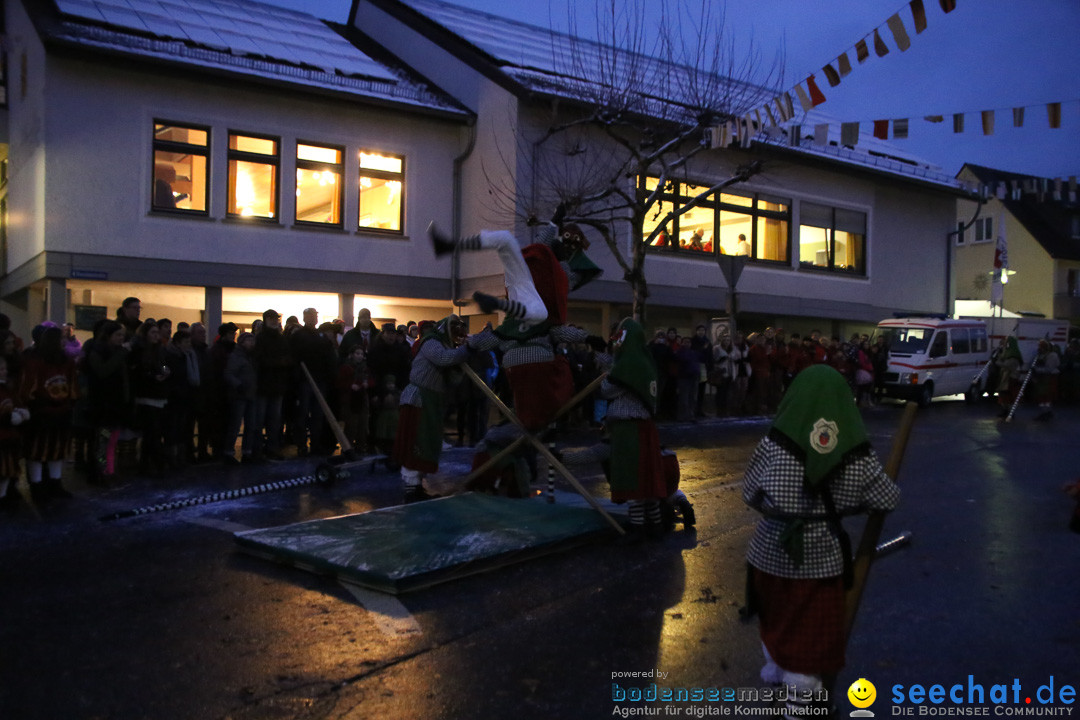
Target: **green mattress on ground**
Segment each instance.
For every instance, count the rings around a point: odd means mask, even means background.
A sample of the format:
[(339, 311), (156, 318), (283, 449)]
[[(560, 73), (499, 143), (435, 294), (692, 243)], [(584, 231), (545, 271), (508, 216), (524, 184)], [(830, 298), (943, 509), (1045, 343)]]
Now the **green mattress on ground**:
[(390, 507), (352, 515), (309, 521), (285, 526), (234, 533), (236, 541), (244, 551), (369, 588), (397, 594), (537, 556), (600, 537), (614, 537), (617, 533), (598, 511), (581, 503), (579, 498), (560, 493), (559, 501), (550, 504), (542, 498), (514, 499), (470, 493), (413, 504)]

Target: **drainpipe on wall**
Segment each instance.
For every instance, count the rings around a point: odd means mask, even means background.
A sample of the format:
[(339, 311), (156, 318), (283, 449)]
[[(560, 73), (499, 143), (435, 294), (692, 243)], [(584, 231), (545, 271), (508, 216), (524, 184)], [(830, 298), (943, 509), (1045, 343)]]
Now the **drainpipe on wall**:
[[(460, 156), (455, 158), (453, 164), (453, 196), (452, 237), (461, 237), (463, 225), (462, 217), (463, 193), (463, 166), (465, 162), (475, 149), (477, 132), (475, 119), (469, 122), (468, 130), (469, 134), (467, 146)], [(460, 260), (458, 252), (453, 252), (452, 257), (452, 269), (450, 295), (451, 306), (455, 308), (459, 293), (459, 278)]]

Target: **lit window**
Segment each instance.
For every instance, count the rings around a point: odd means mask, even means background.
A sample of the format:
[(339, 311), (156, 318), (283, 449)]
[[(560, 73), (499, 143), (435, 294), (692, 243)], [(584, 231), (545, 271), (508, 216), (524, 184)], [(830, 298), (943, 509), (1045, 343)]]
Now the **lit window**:
[[(651, 244), (651, 249), (676, 251), (689, 255), (712, 256), (716, 254), (745, 255), (754, 260), (785, 263), (789, 262), (790, 201), (758, 194), (740, 195), (728, 193), (714, 193), (671, 221)], [(708, 187), (687, 183), (669, 182), (655, 205), (650, 209), (643, 228), (647, 238), (670, 211), (697, 198)], [(642, 193), (650, 192), (658, 186), (656, 178), (645, 178)]]
[(151, 208), (156, 211), (177, 211), (194, 214), (206, 215), (208, 211), (208, 162), (210, 133), (209, 128), (156, 121), (154, 125), (153, 150), (153, 176), (151, 188)]
[(403, 221), (404, 205), (403, 199), (404, 161), (403, 157), (371, 152), (362, 150), (359, 154), (360, 163), (359, 184), (359, 209), (358, 226), (363, 229), (399, 233), (403, 232)]
[(799, 254), (801, 266), (860, 275), (865, 275), (866, 213), (803, 202), (800, 209)]
[(277, 139), (268, 137), (230, 133), (228, 153), (228, 189), (227, 212), (230, 217), (273, 219), (278, 218), (278, 175), (280, 160), (278, 151), (279, 143)]
[(339, 148), (298, 143), (296, 165), (296, 222), (336, 226), (342, 225), (343, 177), (343, 149)]

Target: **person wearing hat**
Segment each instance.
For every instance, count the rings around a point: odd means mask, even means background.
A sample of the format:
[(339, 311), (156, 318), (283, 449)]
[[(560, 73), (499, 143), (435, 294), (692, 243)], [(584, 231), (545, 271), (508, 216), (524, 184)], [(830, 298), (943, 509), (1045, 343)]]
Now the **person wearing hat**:
[(463, 251), (496, 250), (504, 269), (504, 283), (507, 290), (507, 298), (497, 298), (481, 292), (474, 293), (473, 297), (485, 314), (502, 310), (522, 334), (545, 323), (552, 325), (563, 322), (552, 317), (552, 304), (565, 305), (567, 293), (594, 279), (602, 271), (583, 253), (589, 244), (582, 230), (575, 224), (561, 224), (564, 209), (561, 205), (552, 221), (541, 224), (535, 241), (522, 249), (514, 235), (507, 231), (481, 231), (478, 235), (455, 239), (442, 234), (432, 222), (428, 229), (436, 256), (442, 257), (459, 249)]
[(757, 614), (765, 659), (761, 680), (798, 690), (789, 694), (787, 717), (806, 716), (808, 708), (805, 698), (823, 687), (829, 687), (845, 663), (844, 603), (846, 587), (850, 584), (852, 560), (849, 541), (840, 517), (857, 512), (893, 510), (899, 501), (899, 489), (886, 474), (870, 444), (850, 387), (842, 375), (828, 365), (814, 365), (798, 373), (782, 400), (770, 431), (758, 444), (748, 464), (743, 481), (743, 502), (762, 514), (747, 550), (748, 571), (746, 616)]
[(393, 452), (394, 461), (400, 465), (405, 504), (434, 498), (424, 487), (423, 479), (426, 474), (437, 472), (443, 443), (443, 431), (448, 393), (454, 385), (462, 380), (459, 366), (468, 359), (469, 347), (464, 344), (466, 333), (464, 324), (455, 313), (441, 320), (423, 335), (416, 348), (409, 377), (409, 383), (400, 396), (399, 419)]

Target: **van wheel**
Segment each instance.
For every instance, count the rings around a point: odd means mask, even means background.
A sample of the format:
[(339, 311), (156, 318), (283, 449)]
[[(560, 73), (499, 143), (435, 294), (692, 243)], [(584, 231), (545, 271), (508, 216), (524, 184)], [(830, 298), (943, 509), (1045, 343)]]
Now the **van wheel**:
[(933, 387), (932, 383), (926, 383), (921, 388), (917, 396), (917, 402), (920, 407), (924, 408), (930, 406), (933, 396)]

